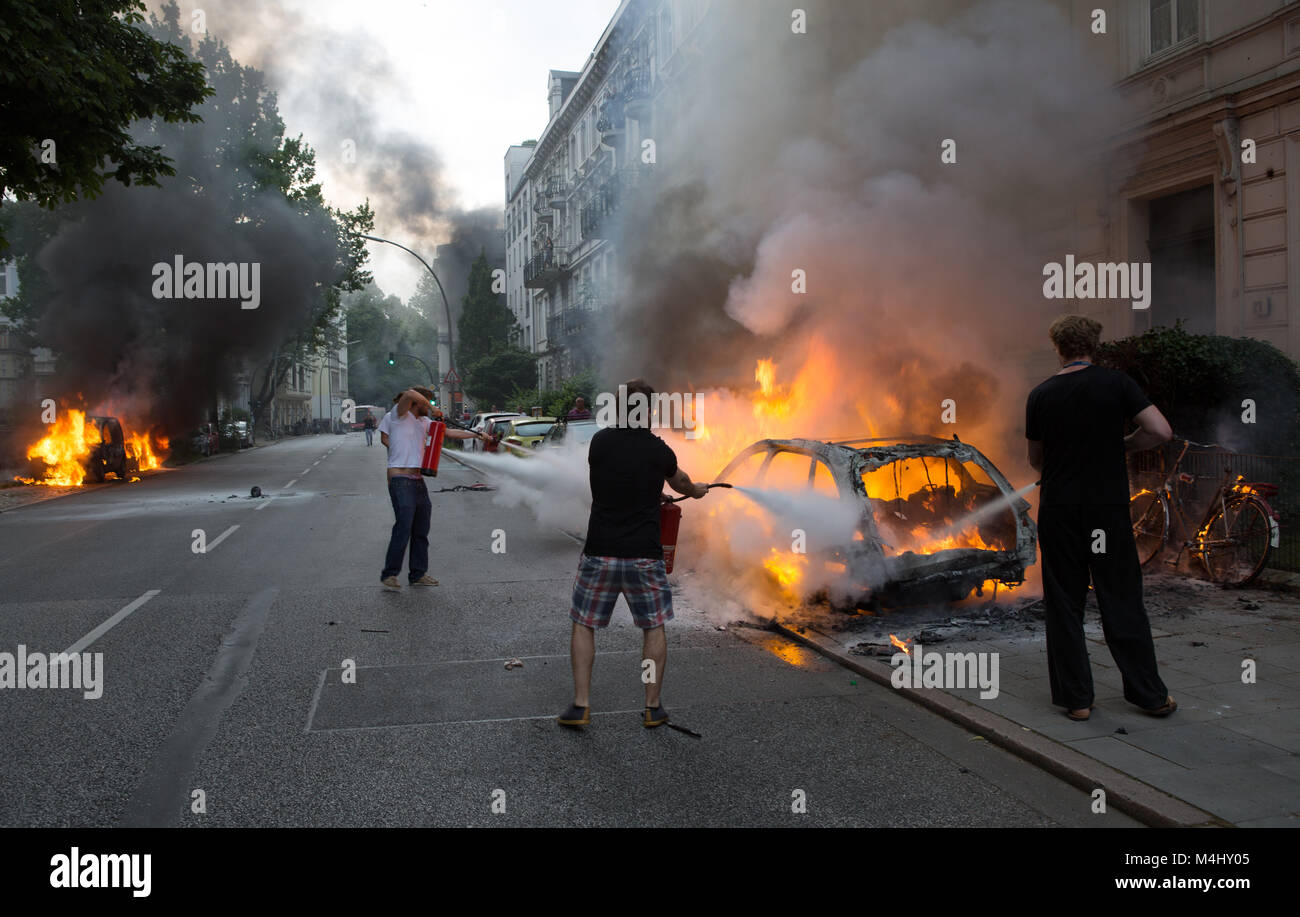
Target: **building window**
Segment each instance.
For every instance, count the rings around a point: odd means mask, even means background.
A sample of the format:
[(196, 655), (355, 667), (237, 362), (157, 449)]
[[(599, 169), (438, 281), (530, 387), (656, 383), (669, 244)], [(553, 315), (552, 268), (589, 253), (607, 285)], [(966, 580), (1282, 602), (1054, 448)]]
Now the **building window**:
[(1150, 0), (1150, 53), (1155, 54), (1194, 38), (1198, 34), (1199, 4), (1198, 0)]

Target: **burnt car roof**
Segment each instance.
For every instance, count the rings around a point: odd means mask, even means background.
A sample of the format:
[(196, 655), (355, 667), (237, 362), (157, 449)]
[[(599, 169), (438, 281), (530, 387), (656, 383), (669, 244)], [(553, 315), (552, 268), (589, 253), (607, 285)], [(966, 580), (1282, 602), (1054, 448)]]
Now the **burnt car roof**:
[(965, 594), (987, 579), (1014, 584), (1023, 581), (1025, 568), (1036, 561), (1036, 526), (1028, 514), (1029, 504), (1018, 496), (1008, 507), (1015, 520), (1015, 546), (998, 549), (957, 547), (926, 553), (905, 552), (887, 556), (875, 516), (875, 500), (868, 495), (862, 474), (892, 463), (918, 456), (950, 458), (979, 467), (1006, 498), (1014, 496), (1014, 489), (998, 468), (974, 446), (955, 438), (945, 439), (929, 435), (904, 435), (833, 441), (806, 439), (762, 439), (741, 450), (714, 479), (723, 481), (746, 458), (764, 451), (793, 452), (824, 461), (834, 474), (841, 499), (858, 499), (865, 505), (860, 527), (864, 539), (843, 546), (842, 552), (849, 567), (868, 595), (895, 600), (932, 600), (934, 596)]

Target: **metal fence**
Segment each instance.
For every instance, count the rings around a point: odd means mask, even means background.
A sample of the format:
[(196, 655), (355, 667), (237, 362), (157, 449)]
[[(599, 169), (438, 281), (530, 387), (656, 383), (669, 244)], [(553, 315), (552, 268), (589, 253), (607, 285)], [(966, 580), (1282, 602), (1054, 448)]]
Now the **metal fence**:
[[(1180, 471), (1194, 476), (1194, 482), (1180, 484), (1188, 526), (1196, 527), (1205, 508), (1228, 470), (1244, 476), (1247, 482), (1270, 483), (1278, 486), (1278, 493), (1264, 497), (1279, 515), (1280, 543), (1270, 554), (1267, 567), (1300, 573), (1300, 458), (1237, 453), (1226, 450), (1190, 448), (1182, 460)], [(1172, 441), (1161, 448), (1130, 454), (1130, 480), (1136, 489), (1147, 488), (1156, 489), (1163, 483), (1183, 444)], [(1183, 537), (1175, 525), (1172, 538)]]

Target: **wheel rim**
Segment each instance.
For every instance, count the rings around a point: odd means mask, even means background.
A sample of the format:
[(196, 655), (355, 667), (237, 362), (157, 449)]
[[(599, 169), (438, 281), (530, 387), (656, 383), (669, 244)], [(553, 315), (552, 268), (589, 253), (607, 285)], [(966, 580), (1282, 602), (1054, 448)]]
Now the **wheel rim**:
[(1143, 491), (1133, 497), (1130, 502), (1130, 511), (1135, 542), (1140, 564), (1145, 564), (1157, 554), (1164, 540), (1166, 522), (1163, 505), (1154, 492)]
[(1228, 585), (1243, 585), (1253, 579), (1265, 565), (1271, 542), (1271, 528), (1267, 514), (1259, 504), (1251, 500), (1231, 502), (1214, 515), (1202, 536), (1206, 542), (1202, 554), (1205, 566), (1212, 579)]

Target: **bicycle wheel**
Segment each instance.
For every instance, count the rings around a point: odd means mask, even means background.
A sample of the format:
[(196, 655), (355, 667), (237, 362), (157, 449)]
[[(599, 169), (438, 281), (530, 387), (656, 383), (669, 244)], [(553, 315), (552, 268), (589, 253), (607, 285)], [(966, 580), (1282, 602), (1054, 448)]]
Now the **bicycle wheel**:
[(1255, 498), (1247, 496), (1230, 500), (1213, 515), (1198, 537), (1201, 559), (1209, 575), (1214, 581), (1231, 586), (1244, 586), (1254, 580), (1265, 565), (1271, 549), (1272, 521), (1264, 505)]
[(1167, 506), (1158, 493), (1144, 489), (1130, 498), (1130, 513), (1140, 566), (1151, 561), (1159, 552), (1165, 541), (1168, 525), (1168, 513)]

